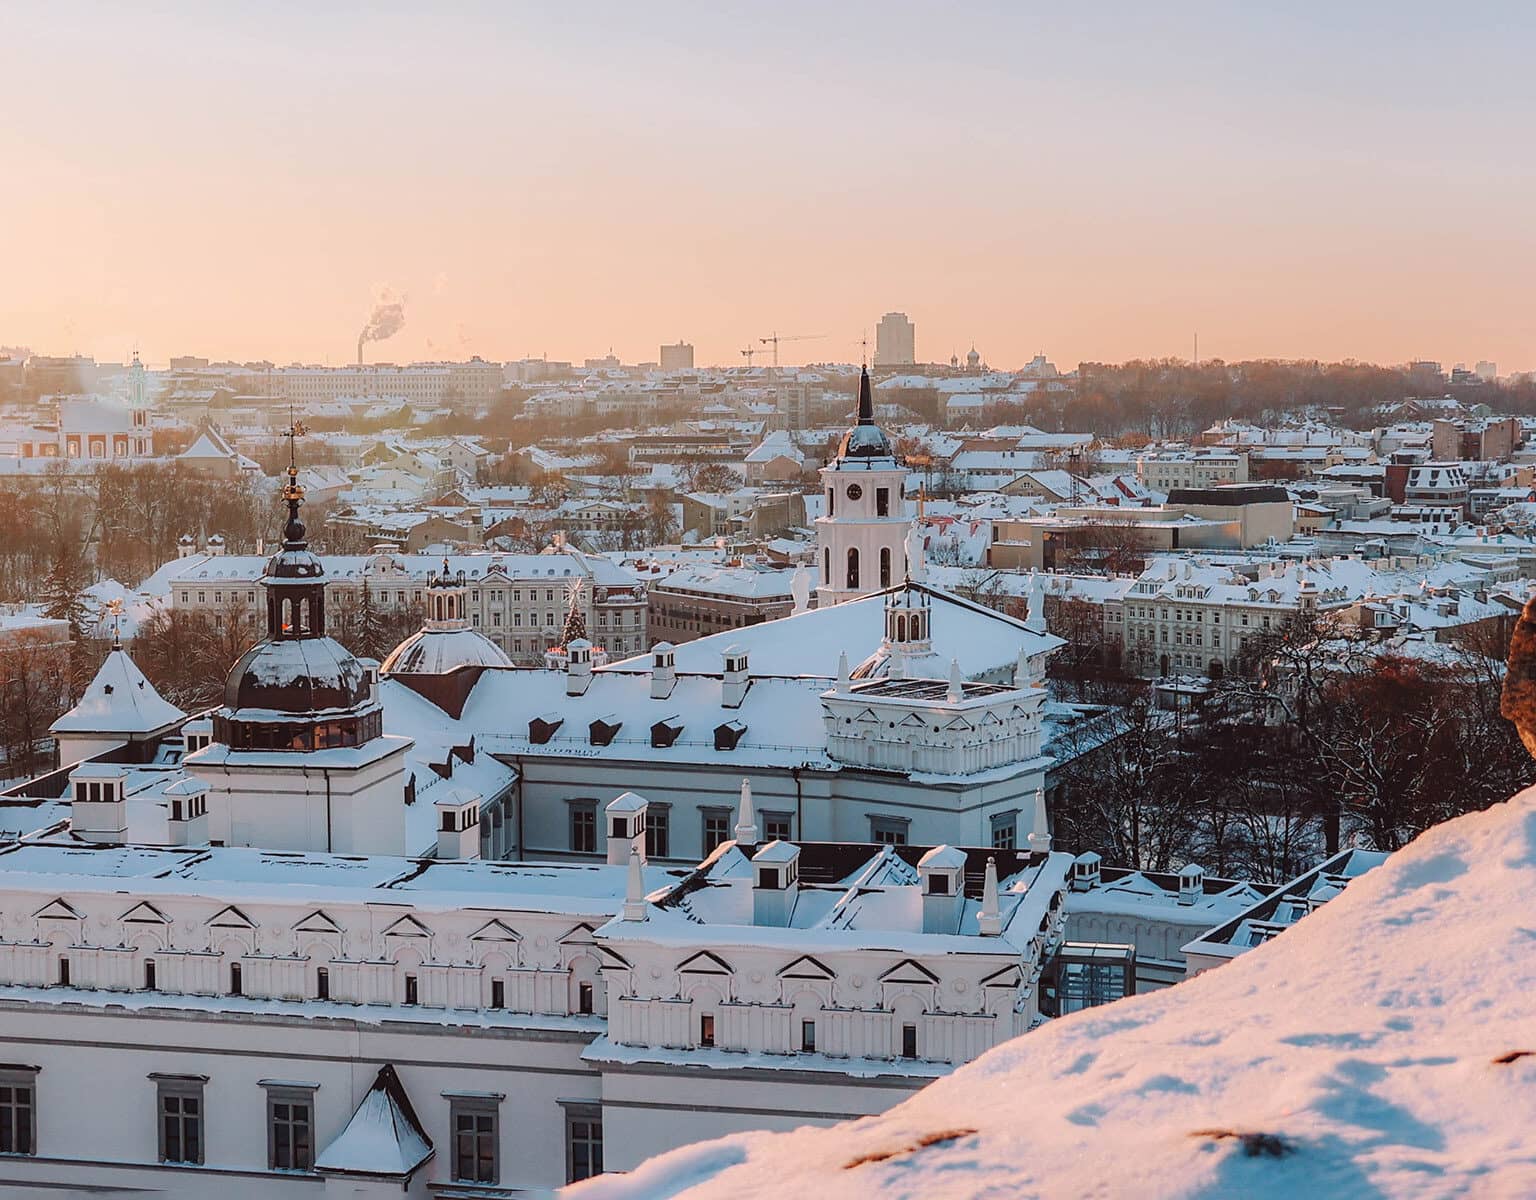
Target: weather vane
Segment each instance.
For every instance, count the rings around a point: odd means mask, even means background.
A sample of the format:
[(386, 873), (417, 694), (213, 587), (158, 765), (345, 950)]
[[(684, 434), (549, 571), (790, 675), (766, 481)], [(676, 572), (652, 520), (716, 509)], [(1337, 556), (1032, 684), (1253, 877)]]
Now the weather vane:
[(120, 631), (121, 621), (124, 611), (124, 604), (121, 597), (115, 597), (105, 607), (105, 611), (112, 619), (113, 648), (121, 648)]

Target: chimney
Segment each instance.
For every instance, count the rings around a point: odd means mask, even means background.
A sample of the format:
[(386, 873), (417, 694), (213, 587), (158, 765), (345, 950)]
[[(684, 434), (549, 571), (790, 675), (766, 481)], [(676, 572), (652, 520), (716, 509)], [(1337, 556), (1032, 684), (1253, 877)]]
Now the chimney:
[(676, 673), (674, 660), (675, 648), (672, 643), (664, 641), (657, 644), (652, 651), (651, 682), (650, 694), (652, 699), (664, 700), (669, 698), (675, 686), (676, 680)]
[(947, 844), (932, 848), (919, 860), (918, 870), (922, 895), (922, 932), (952, 934), (957, 933), (964, 902), (962, 882), (966, 858), (965, 853)]
[(457, 788), (446, 797), (435, 802), (438, 829), (436, 857), (440, 859), (474, 859), (479, 857), (480, 841), (479, 797)]
[(753, 920), (755, 925), (769, 927), (787, 927), (792, 917), (798, 894), (798, 859), (801, 851), (798, 846), (776, 839), (753, 854)]
[(741, 849), (750, 849), (758, 843), (759, 833), (755, 817), (750, 779), (743, 778), (741, 785), (739, 807), (737, 821), (734, 831), (734, 840)]
[(643, 863), (645, 852), (645, 837), (648, 803), (645, 798), (631, 791), (626, 791), (609, 803), (605, 809), (607, 824), (607, 863), (611, 865), (623, 865), (633, 853), (639, 854)]
[(1071, 887), (1073, 891), (1082, 892), (1091, 890), (1099, 884), (1100, 876), (1101, 856), (1091, 851), (1077, 856), (1073, 861), (1071, 875)]
[(101, 843), (122, 844), (127, 840), (125, 794), (126, 768), (115, 764), (87, 762), (81, 764), (71, 775), (72, 797), (70, 817), (72, 831), (84, 841)]
[(1178, 874), (1179, 888), (1178, 903), (1186, 907), (1194, 904), (1204, 895), (1204, 868), (1195, 864), (1187, 864)]
[(981, 936), (992, 937), (999, 936), (1001, 931), (1001, 922), (998, 892), (998, 877), (995, 857), (989, 856), (986, 864), (981, 905), (978, 917), (978, 931)]
[(731, 709), (739, 708), (744, 698), (750, 683), (747, 652), (733, 645), (723, 652), (722, 706)]
[(645, 897), (641, 855), (637, 849), (631, 846), (629, 855), (626, 896), (622, 912), (622, 919), (627, 922), (639, 922), (647, 920), (648, 915)]
[(592, 675), (592, 664), (591, 659), (592, 643), (585, 639), (573, 639), (567, 647), (568, 657), (566, 670), (567, 676), (567, 696), (583, 696), (590, 685)]

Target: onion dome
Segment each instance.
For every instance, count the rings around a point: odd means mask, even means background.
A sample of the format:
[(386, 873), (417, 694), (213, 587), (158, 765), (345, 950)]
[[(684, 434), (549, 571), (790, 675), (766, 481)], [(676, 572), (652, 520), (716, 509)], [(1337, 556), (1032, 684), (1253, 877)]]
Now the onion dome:
[(261, 583), (267, 594), (268, 637), (241, 656), (226, 678), (224, 706), (214, 718), (214, 739), (238, 750), (309, 750), (361, 745), (382, 733), (382, 713), (368, 668), (340, 643), (325, 635), (325, 584), (323, 564), (307, 547), (305, 526), (298, 516), (304, 490), (297, 483), (297, 468), (291, 461), (283, 494), (289, 510), (282, 548), (270, 559)]

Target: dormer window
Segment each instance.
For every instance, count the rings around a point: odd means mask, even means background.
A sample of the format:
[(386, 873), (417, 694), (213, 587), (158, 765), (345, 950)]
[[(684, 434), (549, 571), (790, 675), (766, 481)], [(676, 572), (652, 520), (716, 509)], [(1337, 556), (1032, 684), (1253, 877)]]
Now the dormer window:
[(928, 894), (938, 896), (948, 896), (952, 894), (950, 877), (946, 874), (934, 873), (928, 877)]
[(651, 746), (659, 748), (664, 748), (673, 746), (679, 738), (684, 728), (681, 718), (675, 715), (656, 722), (651, 726)]

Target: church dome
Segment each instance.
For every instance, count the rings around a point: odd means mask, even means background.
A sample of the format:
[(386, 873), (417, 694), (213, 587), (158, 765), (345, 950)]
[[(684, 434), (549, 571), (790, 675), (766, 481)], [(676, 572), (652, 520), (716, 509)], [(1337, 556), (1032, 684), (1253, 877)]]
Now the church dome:
[(387, 675), (411, 674), (442, 675), (465, 666), (492, 667), (510, 667), (511, 661), (504, 651), (488, 638), (474, 629), (438, 630), (425, 628), (409, 636), (388, 655), (381, 668), (381, 673)]
[(861, 373), (857, 423), (846, 431), (840, 443), (837, 456), (841, 460), (850, 460), (881, 458), (891, 458), (894, 452), (885, 433), (874, 421), (872, 390), (866, 367)]
[(323, 711), (352, 709), (369, 703), (371, 685), (364, 665), (339, 643), (327, 636), (298, 639), (266, 640), (251, 648), (237, 662), (226, 678), (224, 705), (238, 715), (242, 710), (257, 710), (286, 715), (308, 715)]

